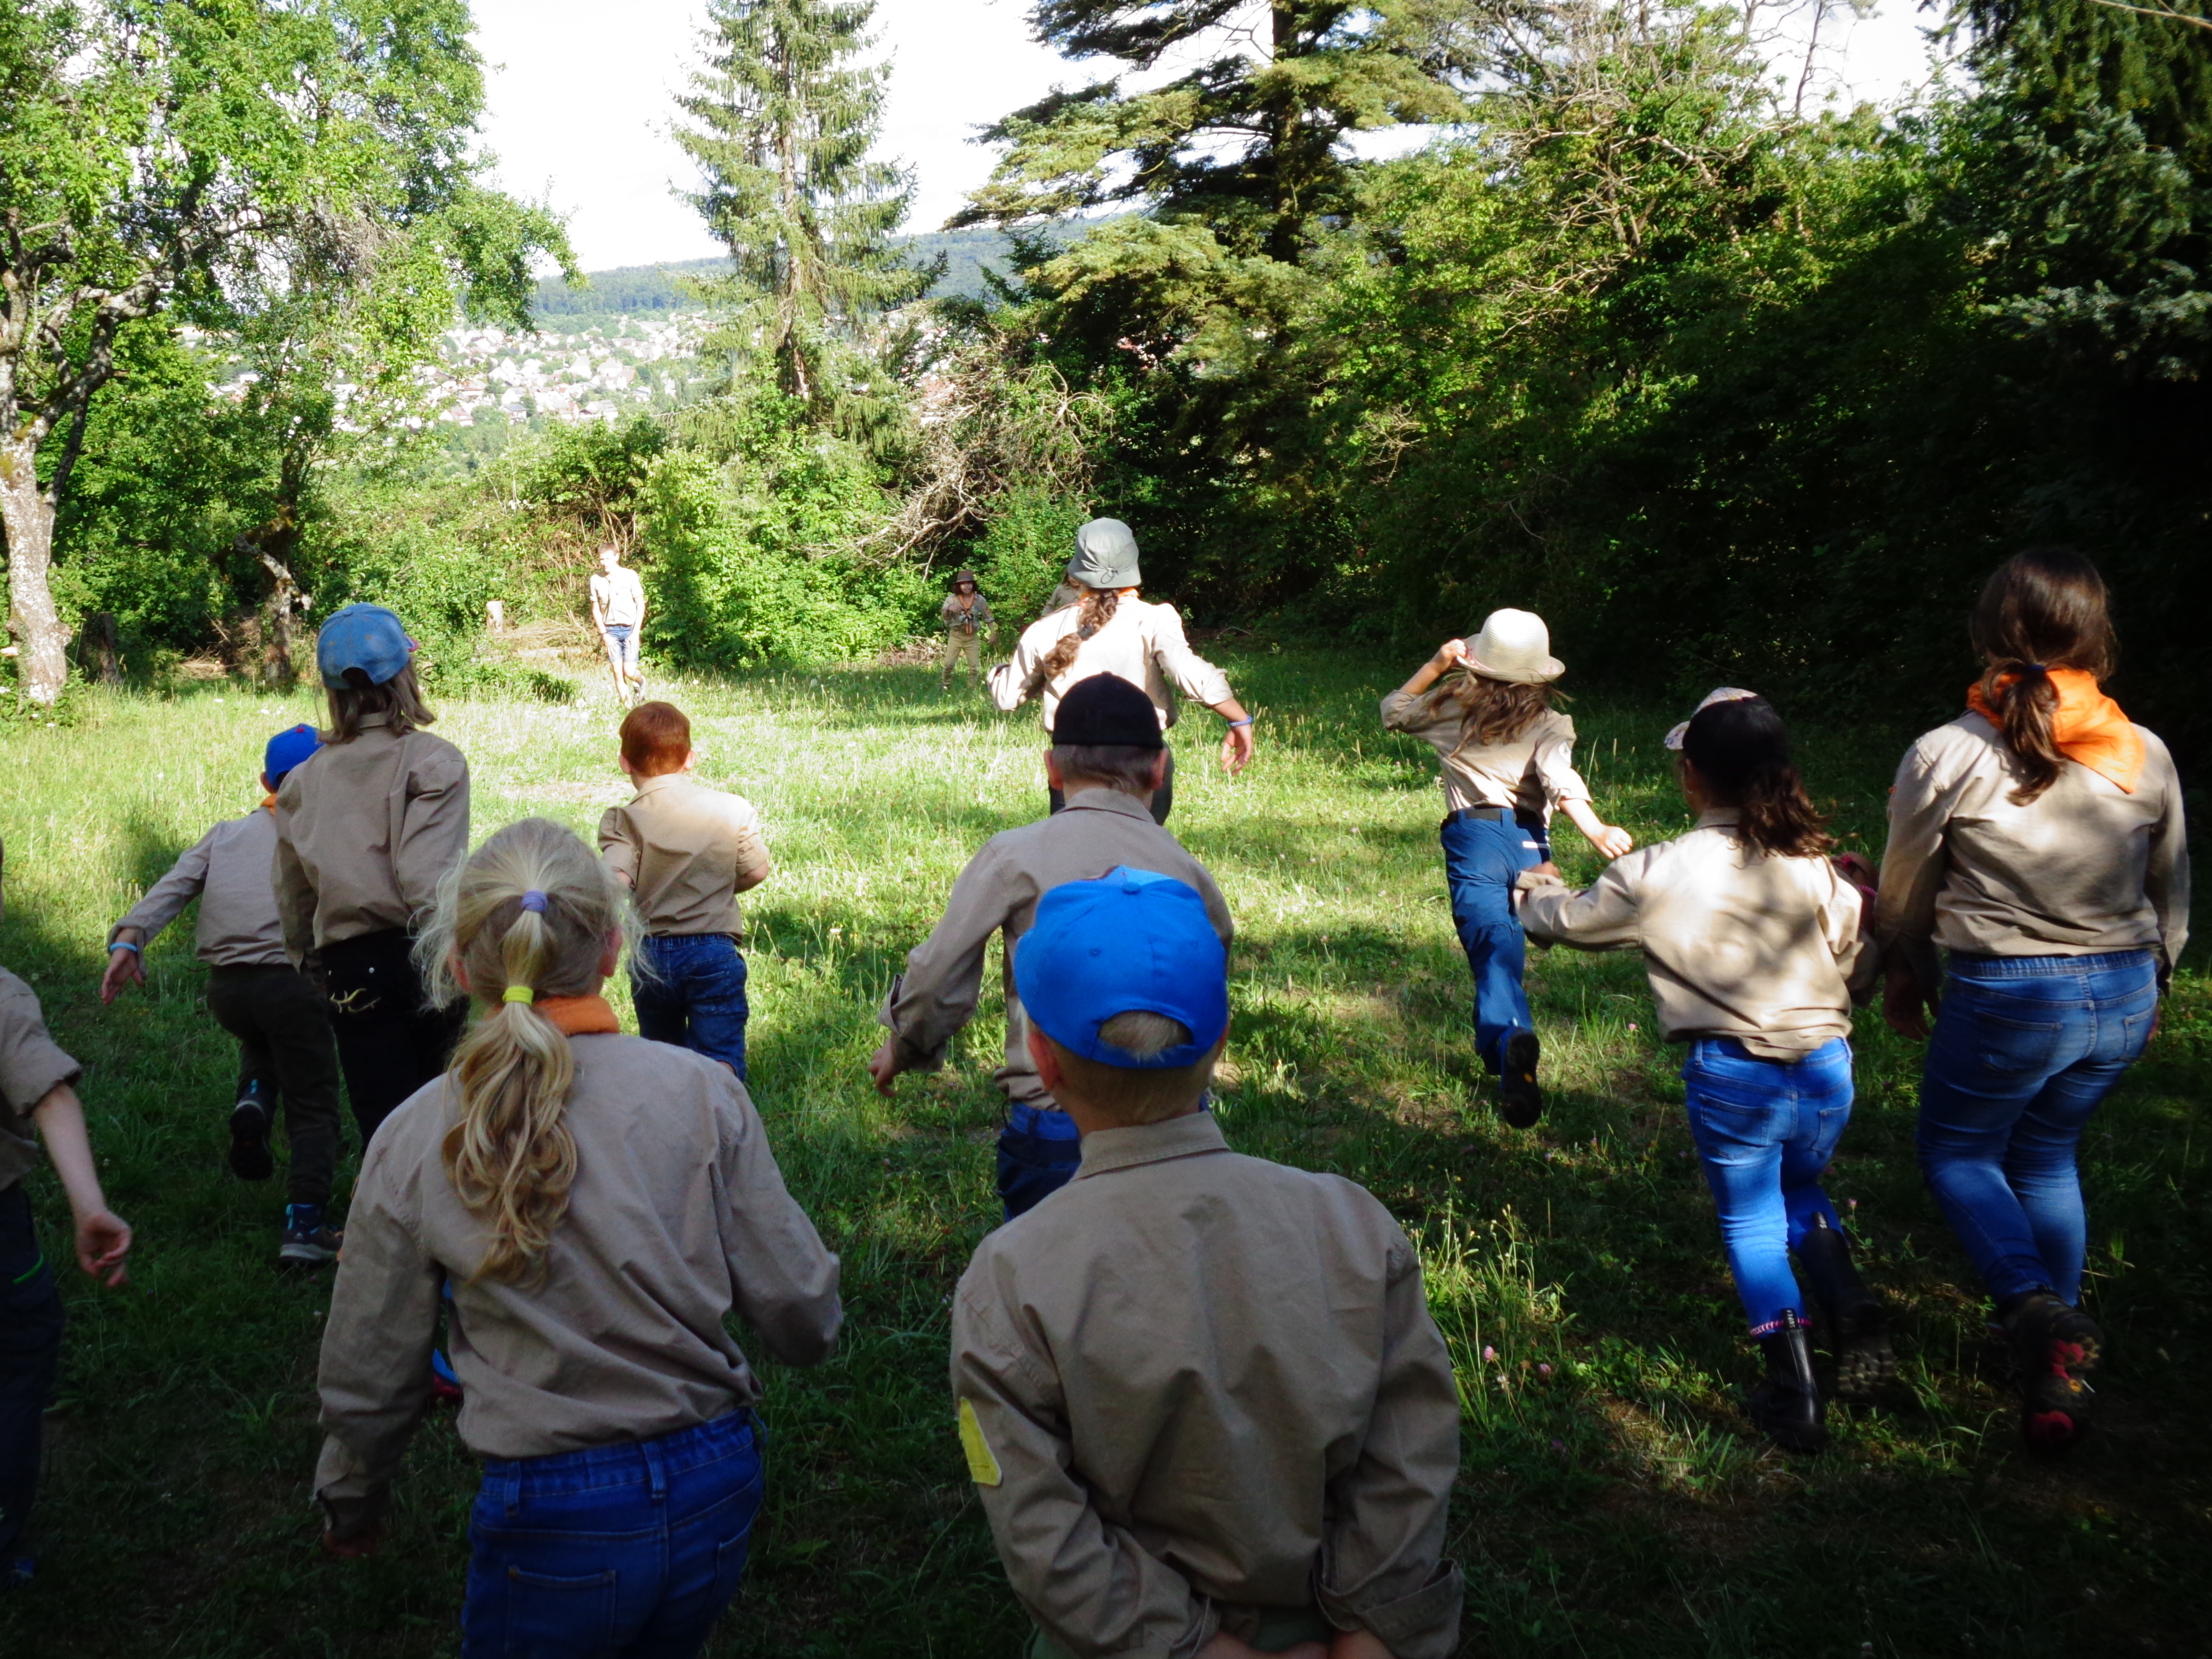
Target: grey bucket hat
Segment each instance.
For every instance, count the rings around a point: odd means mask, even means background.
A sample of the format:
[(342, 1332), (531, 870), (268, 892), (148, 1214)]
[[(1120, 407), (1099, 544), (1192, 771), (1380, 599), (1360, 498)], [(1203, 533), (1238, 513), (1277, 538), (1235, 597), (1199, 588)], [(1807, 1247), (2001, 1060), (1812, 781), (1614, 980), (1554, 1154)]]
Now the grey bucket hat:
[(1068, 580), (1082, 586), (1096, 589), (1120, 589), (1140, 586), (1138, 544), (1128, 526), (1118, 519), (1103, 518), (1085, 522), (1076, 532), (1077, 554), (1067, 568)]

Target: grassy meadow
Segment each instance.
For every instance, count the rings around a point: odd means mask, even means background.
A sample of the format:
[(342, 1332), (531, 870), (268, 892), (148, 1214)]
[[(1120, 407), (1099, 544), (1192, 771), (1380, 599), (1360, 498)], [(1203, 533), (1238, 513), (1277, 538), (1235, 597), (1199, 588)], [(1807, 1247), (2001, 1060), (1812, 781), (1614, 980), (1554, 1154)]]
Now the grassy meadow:
[[(1463, 1392), (1466, 1455), (1452, 1546), (1468, 1573), (1468, 1653), (1642, 1656), (2201, 1654), (2212, 1481), (2201, 1412), (2212, 1232), (2201, 1211), (2212, 1012), (2199, 955), (2178, 985), (2154, 1048), (2097, 1119), (2084, 1149), (2094, 1237), (2089, 1295), (2111, 1337), (2096, 1441), (2064, 1463), (2029, 1460), (1964, 1264), (1921, 1188), (1911, 1148), (1917, 1049), (1861, 1018), (1859, 1106), (1830, 1183), (1870, 1247), (1869, 1273), (1900, 1304), (1902, 1377), (1878, 1404), (1832, 1408), (1835, 1447), (1821, 1460), (1788, 1460), (1749, 1437), (1736, 1404), (1754, 1371), (1680, 1109), (1676, 1054), (1658, 1040), (1636, 957), (1531, 957), (1553, 1108), (1534, 1132), (1504, 1127), (1471, 1054), (1468, 973), (1450, 927), (1435, 836), (1440, 803), (1429, 751), (1378, 730), (1375, 702), (1411, 665), (1254, 647), (1220, 657), (1260, 719), (1258, 763), (1233, 784), (1210, 764), (1219, 724), (1201, 714), (1181, 727), (1176, 832), (1217, 874), (1236, 914), (1235, 1020), (1218, 1109), (1234, 1146), (1365, 1182), (1419, 1241)], [(313, 1367), (328, 1280), (275, 1269), (282, 1182), (247, 1187), (222, 1167), (234, 1049), (203, 1010), (187, 918), (147, 953), (149, 987), (104, 1010), (95, 994), (105, 927), (214, 819), (252, 807), (260, 743), (314, 708), (212, 684), (161, 698), (93, 695), (77, 724), (0, 733), (7, 879), (0, 961), (35, 985), (58, 1040), (77, 1055), (112, 1204), (138, 1229), (131, 1285), (109, 1294), (69, 1270), (70, 1326), (44, 1497), (40, 1578), (0, 1601), (0, 1652), (14, 1659), (446, 1655), (456, 1650), (471, 1467), (443, 1414), (417, 1436), (383, 1555), (341, 1564), (316, 1548)], [(658, 687), (693, 713), (706, 776), (760, 805), (781, 868), (750, 900), (753, 1085), (790, 1184), (843, 1260), (848, 1335), (831, 1364), (805, 1373), (765, 1365), (770, 1486), (746, 1587), (710, 1651), (761, 1656), (1015, 1656), (1025, 1637), (963, 1468), (944, 1378), (947, 1298), (974, 1244), (994, 1224), (997, 975), (955, 1064), (880, 1101), (864, 1075), (879, 998), (974, 848), (1043, 810), (1035, 713), (1005, 718), (908, 666)], [(572, 704), (450, 702), (439, 726), (471, 759), (477, 836), (529, 813), (588, 830), (623, 792), (603, 680)], [(1649, 841), (1687, 827), (1657, 739), (1679, 711), (1584, 696), (1573, 707), (1601, 811)], [(1908, 731), (1804, 731), (1800, 758), (1852, 844), (1879, 851), (1883, 793)], [(45, 1170), (32, 1178), (49, 1254), (63, 1253), (66, 1208)], [(1563, 823), (1559, 856), (1571, 879), (1595, 873), (1596, 857)]]

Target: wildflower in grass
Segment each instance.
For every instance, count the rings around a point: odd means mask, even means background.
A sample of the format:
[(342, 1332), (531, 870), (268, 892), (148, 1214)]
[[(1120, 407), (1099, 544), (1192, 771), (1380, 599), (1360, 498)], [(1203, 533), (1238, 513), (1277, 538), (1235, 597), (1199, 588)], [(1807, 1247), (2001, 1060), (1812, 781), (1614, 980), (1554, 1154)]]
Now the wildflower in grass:
[(1552, 1376), (1553, 1368), (1547, 1363), (1540, 1363), (1536, 1368), (1539, 1376), (1547, 1378)]
[(1482, 1359), (1486, 1364), (1494, 1364), (1498, 1357), (1494, 1346), (1486, 1346), (1482, 1352)]

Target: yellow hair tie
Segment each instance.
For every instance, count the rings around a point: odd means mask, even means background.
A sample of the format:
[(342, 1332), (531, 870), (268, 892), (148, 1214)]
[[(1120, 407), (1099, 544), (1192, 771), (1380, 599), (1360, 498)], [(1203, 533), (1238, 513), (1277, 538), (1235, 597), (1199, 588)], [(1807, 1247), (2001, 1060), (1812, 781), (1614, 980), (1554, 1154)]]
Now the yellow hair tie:
[(531, 1004), (534, 1002), (535, 994), (533, 988), (523, 985), (507, 986), (503, 994), (503, 1001), (507, 1003)]

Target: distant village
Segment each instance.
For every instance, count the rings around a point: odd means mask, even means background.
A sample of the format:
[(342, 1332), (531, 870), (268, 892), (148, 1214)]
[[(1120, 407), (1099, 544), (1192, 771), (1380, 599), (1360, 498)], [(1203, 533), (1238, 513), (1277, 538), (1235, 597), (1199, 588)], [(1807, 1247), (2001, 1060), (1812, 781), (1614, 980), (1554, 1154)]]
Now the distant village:
[(613, 319), (571, 332), (514, 333), (496, 327), (456, 327), (445, 333), (441, 361), (421, 369), (422, 412), (405, 422), (411, 427), (475, 422), (480, 410), (496, 410), (518, 423), (538, 416), (565, 422), (613, 419), (628, 410), (664, 406), (679, 398), (697, 374), (698, 349), (712, 325), (703, 308)]

